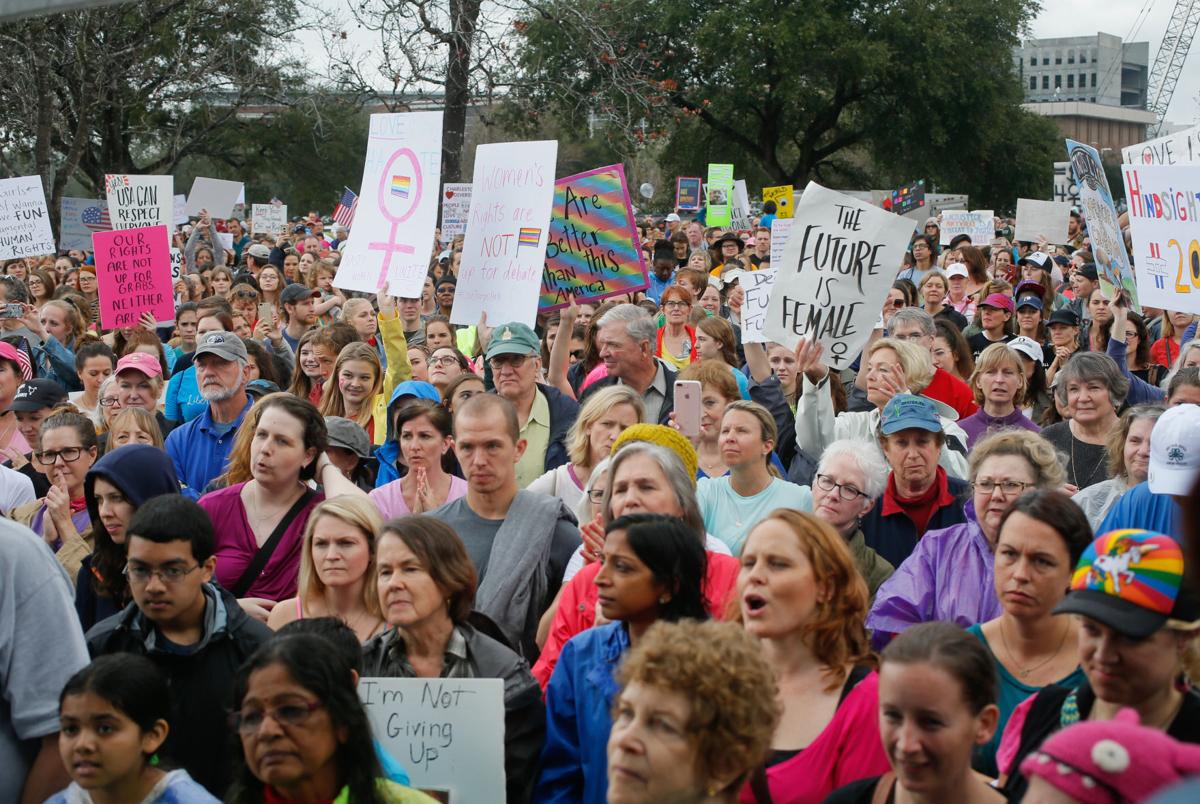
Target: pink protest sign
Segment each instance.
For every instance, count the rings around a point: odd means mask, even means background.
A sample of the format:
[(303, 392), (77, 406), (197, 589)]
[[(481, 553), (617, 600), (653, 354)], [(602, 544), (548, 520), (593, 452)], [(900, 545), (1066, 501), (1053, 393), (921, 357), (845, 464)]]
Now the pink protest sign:
[(166, 225), (94, 233), (93, 238), (102, 328), (107, 329), (135, 326), (143, 312), (151, 312), (159, 322), (172, 321), (175, 314), (171, 273), (171, 260), (168, 231)]

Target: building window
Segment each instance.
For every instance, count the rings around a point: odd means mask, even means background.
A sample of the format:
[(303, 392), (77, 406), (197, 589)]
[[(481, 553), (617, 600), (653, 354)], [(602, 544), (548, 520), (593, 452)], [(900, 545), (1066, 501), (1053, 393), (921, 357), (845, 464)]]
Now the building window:
[(1079, 81), (1078, 86), (1082, 89), (1087, 86), (1087, 75), (1082, 72), (1079, 76)]
[(1062, 65), (1062, 55), (1060, 51), (1055, 51), (1055, 65)]
[(1047, 66), (1051, 63), (1050, 62), (1049, 56), (1043, 56), (1042, 63), (1043, 66)]
[(1057, 90), (1062, 87), (1062, 75), (1054, 75), (1054, 85)]
[(1075, 52), (1069, 49), (1067, 57), (1067, 64), (1075, 64)]
[(1042, 75), (1042, 90), (1049, 90), (1049, 75)]
[(1092, 88), (1095, 88), (1097, 84), (1097, 73), (1091, 73), (1091, 79), (1090, 84)]
[(1067, 74), (1067, 87), (1074, 90), (1074, 81), (1075, 77), (1074, 74)]
[(1030, 65), (1033, 66), (1037, 66), (1037, 58), (1036, 54), (1030, 57)]
[(1079, 58), (1079, 64), (1086, 64), (1088, 61), (1088, 55), (1087, 51), (1080, 51)]
[(1030, 90), (1037, 90), (1037, 81), (1036, 77), (1030, 77), (1029, 82), (1030, 86), (1029, 87)]

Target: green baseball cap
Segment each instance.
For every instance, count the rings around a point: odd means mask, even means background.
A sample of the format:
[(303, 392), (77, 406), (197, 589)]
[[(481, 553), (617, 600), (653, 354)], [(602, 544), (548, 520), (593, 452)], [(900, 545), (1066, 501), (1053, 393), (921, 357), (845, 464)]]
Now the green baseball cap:
[(534, 331), (526, 325), (518, 322), (512, 322), (496, 326), (486, 352), (486, 359), (490, 360), (495, 356), (507, 354), (537, 355), (541, 348), (540, 340)]

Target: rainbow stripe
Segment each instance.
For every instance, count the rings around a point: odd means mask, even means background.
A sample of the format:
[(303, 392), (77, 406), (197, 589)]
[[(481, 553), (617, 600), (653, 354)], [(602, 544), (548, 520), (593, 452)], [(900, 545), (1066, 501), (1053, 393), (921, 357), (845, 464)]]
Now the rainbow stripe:
[(523, 228), (519, 229), (518, 242), (518, 248), (524, 245), (528, 245), (536, 247), (540, 243), (541, 233), (541, 228)]
[(393, 175), (391, 182), (391, 195), (401, 198), (408, 198), (411, 185), (411, 181), (410, 177), (399, 175)]
[[(1107, 594), (1159, 614), (1168, 615), (1173, 607), (1181, 585), (1184, 561), (1178, 543), (1169, 537), (1139, 529), (1122, 529), (1109, 532), (1096, 539), (1084, 552), (1073, 575), (1071, 589), (1076, 592), (1089, 591)], [(1131, 553), (1123, 573), (1114, 573), (1106, 564)]]

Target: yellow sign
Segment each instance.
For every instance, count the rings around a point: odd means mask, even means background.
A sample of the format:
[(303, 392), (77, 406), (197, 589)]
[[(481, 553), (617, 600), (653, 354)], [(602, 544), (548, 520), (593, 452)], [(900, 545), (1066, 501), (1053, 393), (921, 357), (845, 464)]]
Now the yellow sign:
[(774, 201), (777, 207), (776, 218), (793, 218), (793, 184), (773, 187), (763, 187), (762, 195), (763, 202)]

